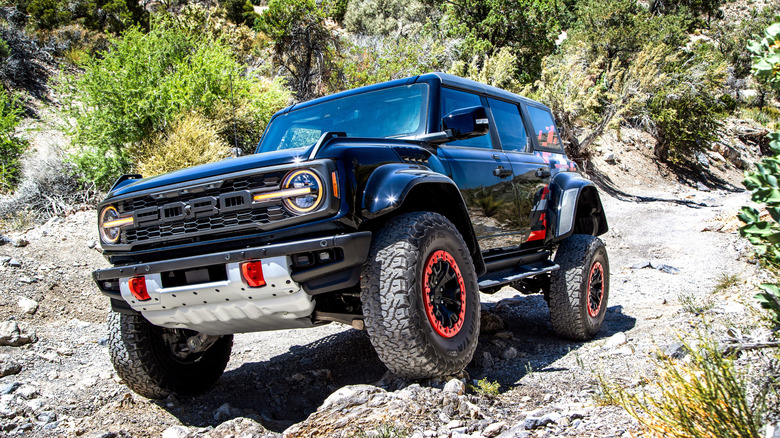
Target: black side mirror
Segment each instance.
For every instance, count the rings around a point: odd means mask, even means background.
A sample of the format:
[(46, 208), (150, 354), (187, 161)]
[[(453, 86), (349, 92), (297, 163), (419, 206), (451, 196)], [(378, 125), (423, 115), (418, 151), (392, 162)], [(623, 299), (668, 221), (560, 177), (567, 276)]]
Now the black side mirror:
[(458, 140), (468, 139), (486, 134), (489, 130), (489, 123), (485, 108), (481, 106), (476, 106), (456, 110), (446, 115), (442, 120), (442, 125), (445, 131), (451, 131), (451, 136)]

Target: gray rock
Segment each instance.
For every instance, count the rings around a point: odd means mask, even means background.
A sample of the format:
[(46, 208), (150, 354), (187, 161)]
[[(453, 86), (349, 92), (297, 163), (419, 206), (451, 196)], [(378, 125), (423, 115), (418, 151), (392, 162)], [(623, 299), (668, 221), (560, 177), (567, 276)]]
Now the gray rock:
[(708, 168), (710, 167), (710, 163), (709, 159), (706, 154), (705, 154), (701, 152), (696, 152), (695, 155), (694, 155), (699, 165), (704, 168)]
[(780, 424), (770, 425), (769, 423), (766, 427), (765, 432), (765, 437), (770, 438), (780, 438)]
[[(0, 357), (0, 377), (4, 377), (10, 375), (18, 374), (22, 369), (21, 365), (9, 359), (5, 355)], [(8, 394), (17, 388), (8, 389), (8, 393), (3, 391), (4, 387), (0, 388), (0, 394)], [(17, 385), (19, 384), (15, 382)]]
[(650, 263), (650, 267), (657, 270), (670, 274), (678, 274), (681, 272), (678, 268), (668, 265), (655, 261), (651, 261)]
[(38, 396), (39, 392), (37, 388), (31, 385), (25, 384), (16, 390), (14, 393), (28, 400), (32, 399)]
[(613, 164), (617, 162), (617, 160), (615, 154), (612, 152), (607, 152), (604, 157), (605, 161), (611, 164)]
[(20, 297), (18, 303), (18, 305), (23, 312), (29, 314), (33, 314), (37, 311), (39, 306), (38, 302), (29, 298), (25, 297)]
[(508, 360), (516, 358), (518, 356), (518, 352), (514, 347), (510, 346), (502, 352), (502, 356), (503, 358)]
[(18, 259), (12, 258), (6, 263), (11, 267), (18, 268), (22, 266), (20, 261), (16, 260)]
[(678, 359), (683, 357), (687, 354), (687, 350), (683, 342), (679, 341), (668, 344), (663, 350), (663, 354), (668, 357)]
[(366, 403), (371, 395), (379, 393), (385, 393), (386, 391), (375, 386), (369, 385), (349, 385), (341, 388), (327, 397), (320, 408), (322, 410), (331, 408), (333, 406), (347, 407)]
[(711, 190), (710, 188), (701, 182), (697, 182), (697, 189), (700, 191), (706, 192), (710, 192)]
[(518, 424), (501, 433), (497, 438), (526, 438), (530, 436), (525, 427), (525, 422)]
[(488, 369), (492, 367), (494, 365), (494, 361), (492, 355), (487, 351), (483, 351), (481, 356), (479, 356), (477, 360), (477, 364), (480, 368), (484, 369)]
[(564, 417), (561, 413), (555, 412), (547, 414), (546, 415), (542, 417), (541, 421), (543, 425), (547, 425), (548, 424), (557, 422), (559, 420)]
[(32, 284), (37, 282), (37, 279), (26, 276), (21, 276), (18, 281), (24, 284)]
[(499, 331), (504, 329), (504, 323), (502, 319), (493, 313), (489, 312), (481, 313), (480, 328), (480, 334), (491, 334)]
[(523, 421), (523, 425), (524, 429), (529, 430), (535, 429), (535, 428), (543, 426), (542, 419), (542, 417), (530, 416), (529, 416)]
[(12, 241), (12, 245), (15, 247), (26, 247), (28, 244), (29, 246), (29, 241), (26, 240), (22, 238), (17, 238)]
[(45, 411), (40, 413), (36, 416), (37, 420), (43, 423), (50, 423), (54, 421), (56, 421), (57, 417), (56, 413), (53, 411)]
[(186, 426), (176, 426), (172, 426), (164, 430), (162, 434), (162, 438), (187, 438), (191, 436), (190, 431)]
[(211, 431), (206, 436), (210, 438), (267, 438), (279, 436), (268, 431), (259, 423), (251, 419), (243, 417), (239, 417), (225, 422), (221, 424)]
[(17, 382), (13, 382), (1, 385), (0, 386), (0, 395), (12, 394), (13, 392), (21, 386), (21, 383)]
[(484, 429), (481, 434), (486, 438), (492, 438), (499, 434), (504, 427), (506, 426), (506, 422), (500, 421), (495, 423), (491, 424)]
[(27, 333), (20, 329), (16, 321), (13, 320), (0, 323), (0, 345), (11, 346), (18, 346), (37, 341), (37, 338), (34, 332)]
[(602, 348), (605, 349), (611, 349), (623, 345), (627, 342), (627, 338), (624, 332), (620, 332), (615, 334), (608, 338)]
[(461, 381), (457, 379), (451, 379), (444, 385), (443, 392), (447, 393), (451, 393), (459, 395), (465, 394), (466, 389), (466, 385)]

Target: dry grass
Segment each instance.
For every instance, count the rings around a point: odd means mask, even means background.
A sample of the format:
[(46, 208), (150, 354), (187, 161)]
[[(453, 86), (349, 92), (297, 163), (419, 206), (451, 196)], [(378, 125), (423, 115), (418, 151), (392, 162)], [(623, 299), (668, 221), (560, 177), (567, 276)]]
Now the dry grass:
[(687, 347), (691, 354), (686, 360), (680, 361), (665, 357), (658, 359), (658, 375), (642, 394), (630, 393), (620, 385), (611, 384), (600, 376), (602, 397), (624, 408), (636, 418), (649, 436), (670, 438), (708, 438), (712, 437), (727, 438), (759, 438), (760, 421), (765, 398), (759, 393), (751, 404), (747, 395), (747, 383), (743, 374), (734, 367), (733, 358), (722, 354), (715, 341), (700, 334), (698, 348)]
[(231, 153), (231, 149), (219, 135), (220, 127), (213, 122), (196, 113), (188, 113), (183, 116), (169, 131), (146, 142), (132, 154), (138, 158), (137, 170), (144, 176), (153, 176), (192, 166), (218, 161), (228, 157)]

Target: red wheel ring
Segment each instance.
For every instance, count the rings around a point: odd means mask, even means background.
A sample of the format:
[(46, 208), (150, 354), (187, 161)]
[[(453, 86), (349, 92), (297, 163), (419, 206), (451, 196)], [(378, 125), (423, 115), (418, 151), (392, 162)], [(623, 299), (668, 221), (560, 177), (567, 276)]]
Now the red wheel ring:
[(604, 266), (599, 262), (595, 262), (592, 266), (588, 278), (588, 292), (587, 308), (589, 316), (594, 318), (597, 317), (600, 312), (605, 290), (604, 275)]
[(451, 254), (443, 250), (437, 250), (428, 257), (423, 273), (423, 301), (426, 315), (435, 332), (442, 337), (451, 338), (458, 334), (463, 325), (466, 311), (466, 293), (465, 284), (460, 270), (457, 263)]

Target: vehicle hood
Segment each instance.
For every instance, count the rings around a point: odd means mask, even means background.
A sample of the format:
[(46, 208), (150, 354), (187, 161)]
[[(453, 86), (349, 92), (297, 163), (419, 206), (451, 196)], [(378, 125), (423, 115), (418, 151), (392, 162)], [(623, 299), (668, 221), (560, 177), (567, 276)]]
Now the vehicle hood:
[(302, 157), (307, 156), (308, 151), (304, 149), (293, 149), (278, 151), (268, 152), (227, 159), (220, 161), (196, 166), (156, 176), (133, 181), (113, 190), (109, 193), (108, 198), (126, 195), (132, 193), (220, 175), (287, 163), (300, 162)]

